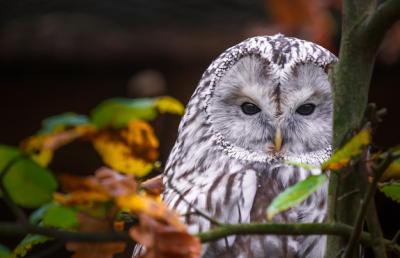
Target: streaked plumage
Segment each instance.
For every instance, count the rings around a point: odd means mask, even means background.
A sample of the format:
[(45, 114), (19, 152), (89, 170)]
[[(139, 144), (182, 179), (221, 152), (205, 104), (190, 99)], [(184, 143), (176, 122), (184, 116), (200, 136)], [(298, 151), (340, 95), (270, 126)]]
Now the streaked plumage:
[[(197, 88), (187, 106), (187, 110), (180, 124), (178, 138), (167, 162), (164, 178), (165, 191), (163, 195), (165, 202), (182, 214), (192, 233), (208, 230), (211, 226), (208, 220), (192, 214), (194, 207), (225, 223), (247, 223), (264, 221), (266, 209), (274, 197), (289, 186), (317, 171), (310, 171), (285, 165), (285, 160), (319, 164), (328, 158), (331, 151), (332, 99), (330, 86), (326, 71), (329, 65), (336, 62), (336, 57), (328, 51), (313, 43), (279, 35), (254, 37), (228, 49), (217, 58), (204, 73)], [(203, 246), (203, 257), (321, 257), (325, 247), (325, 238), (317, 236), (231, 236), (226, 239)], [(320, 222), (324, 220), (326, 209), (326, 188), (322, 188), (301, 204), (275, 217), (274, 222)], [(248, 102), (255, 104), (261, 111), (247, 116), (240, 105)], [(316, 107), (311, 115), (300, 115), (298, 107), (310, 102)], [(281, 150), (276, 152), (277, 129), (280, 129), (283, 141)]]

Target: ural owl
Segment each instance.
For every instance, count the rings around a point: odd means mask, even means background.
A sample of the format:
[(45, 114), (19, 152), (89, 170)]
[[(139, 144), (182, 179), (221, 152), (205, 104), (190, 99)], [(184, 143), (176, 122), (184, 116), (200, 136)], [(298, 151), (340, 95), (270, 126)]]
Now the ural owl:
[[(309, 171), (296, 167), (288, 166), (286, 161), (294, 161), (312, 164), (319, 164), (328, 158), (331, 152), (332, 122), (332, 96), (327, 74), (328, 66), (337, 61), (336, 57), (327, 50), (311, 42), (279, 35), (250, 38), (228, 49), (217, 58), (204, 73), (197, 88), (187, 106), (186, 112), (180, 124), (178, 137), (167, 163), (163, 180), (165, 187), (163, 195), (164, 201), (179, 212), (192, 233), (209, 230), (212, 225), (208, 220), (195, 214), (195, 209), (200, 210), (221, 222), (233, 224), (241, 223), (262, 222), (266, 220), (266, 209), (275, 196), (291, 185), (317, 171)], [(316, 258), (323, 257), (326, 238), (319, 236), (293, 236), (257, 235), (247, 236), (242, 235), (228, 237), (222, 240), (204, 245), (202, 257), (305, 257)], [(273, 222), (280, 223), (304, 223), (321, 222), (325, 219), (327, 190), (325, 186), (298, 206), (276, 216)]]

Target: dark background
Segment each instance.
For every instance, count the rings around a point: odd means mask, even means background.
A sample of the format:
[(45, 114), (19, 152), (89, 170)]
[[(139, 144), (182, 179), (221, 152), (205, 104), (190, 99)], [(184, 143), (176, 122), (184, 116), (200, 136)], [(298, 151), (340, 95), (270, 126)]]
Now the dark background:
[[(279, 21), (272, 13), (268, 1), (182, 0), (171, 1), (161, 0), (123, 0), (119, 1), (99, 0), (64, 1), (44, 0), (0, 1), (0, 144), (18, 145), (23, 138), (35, 133), (40, 127), (40, 123), (43, 118), (68, 111), (86, 114), (102, 100), (113, 97), (138, 97), (159, 94), (169, 94), (187, 103), (202, 73), (216, 56), (225, 49), (251, 36), (276, 33), (283, 30), (288, 35), (313, 40), (300, 29), (279, 27)], [(376, 148), (385, 148), (399, 143), (398, 102), (400, 94), (399, 82), (400, 62), (396, 56), (379, 56), (372, 81), (370, 100), (388, 109), (388, 114), (375, 135)], [(53, 164), (56, 170), (64, 172), (91, 173), (99, 163), (98, 157), (86, 146), (74, 145), (61, 150)], [(175, 140), (179, 117), (165, 116), (155, 121), (155, 127), (161, 141), (161, 160), (165, 161)], [(391, 238), (400, 227), (400, 211), (393, 202), (378, 194), (378, 208), (386, 237)], [(332, 16), (334, 26), (329, 48), (337, 54), (340, 31), (340, 10), (331, 5), (327, 7)], [(139, 82), (142, 77), (159, 79), (159, 87), (153, 87)], [(0, 218), (11, 219), (4, 206), (0, 205)], [(8, 239), (1, 242), (13, 245), (19, 239)]]

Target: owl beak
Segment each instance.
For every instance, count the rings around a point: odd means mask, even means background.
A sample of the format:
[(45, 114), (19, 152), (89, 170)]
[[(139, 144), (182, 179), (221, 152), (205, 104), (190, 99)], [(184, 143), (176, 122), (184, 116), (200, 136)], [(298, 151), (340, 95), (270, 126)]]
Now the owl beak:
[(275, 149), (276, 152), (280, 152), (282, 146), (282, 142), (283, 142), (280, 128), (279, 127), (276, 129), (274, 141)]

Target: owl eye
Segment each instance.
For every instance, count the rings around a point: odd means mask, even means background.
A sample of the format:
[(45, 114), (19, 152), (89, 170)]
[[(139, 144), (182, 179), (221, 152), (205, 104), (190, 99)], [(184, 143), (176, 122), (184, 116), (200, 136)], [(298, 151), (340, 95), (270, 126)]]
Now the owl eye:
[(244, 114), (249, 115), (253, 115), (261, 111), (260, 108), (259, 108), (255, 105), (251, 103), (247, 102), (246, 102), (241, 105), (241, 108)]
[(315, 105), (311, 103), (306, 103), (308, 104), (304, 104), (297, 108), (296, 113), (297, 113), (304, 116), (311, 115), (314, 111), (316, 106)]

